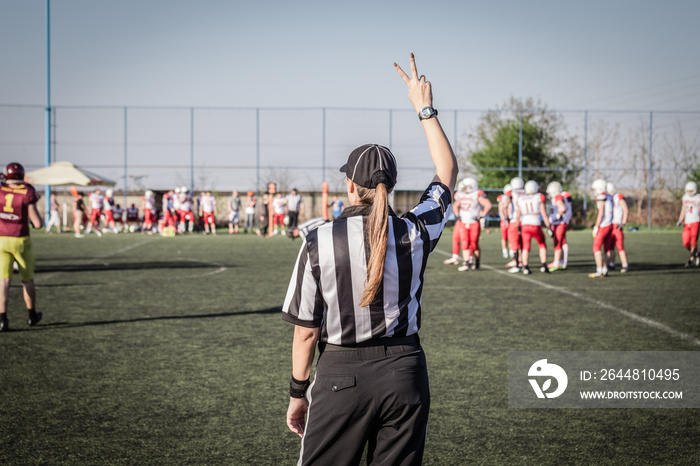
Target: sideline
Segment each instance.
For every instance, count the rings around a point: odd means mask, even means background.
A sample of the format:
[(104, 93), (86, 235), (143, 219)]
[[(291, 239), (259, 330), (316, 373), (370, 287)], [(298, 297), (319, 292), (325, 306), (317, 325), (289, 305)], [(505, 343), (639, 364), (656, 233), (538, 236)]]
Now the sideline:
[[(700, 346), (700, 340), (688, 334), (676, 330), (661, 323), (626, 310), (595, 299), (590, 297), (567, 289), (562, 287), (552, 285), (527, 277), (522, 274), (512, 274), (489, 265), (481, 265), (482, 268), (510, 277), (519, 279), (534, 284), (538, 285), (544, 288), (568, 295), (577, 299), (586, 301), (602, 308), (614, 311), (628, 318), (671, 335), (693, 345)], [(434, 251), (446, 256), (451, 257), (451, 253), (436, 249)]]

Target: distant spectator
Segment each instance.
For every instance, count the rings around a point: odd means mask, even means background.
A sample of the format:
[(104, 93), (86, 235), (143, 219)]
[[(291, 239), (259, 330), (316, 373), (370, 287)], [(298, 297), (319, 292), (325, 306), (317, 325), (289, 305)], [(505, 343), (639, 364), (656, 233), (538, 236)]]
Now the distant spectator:
[(330, 206), (332, 209), (332, 213), (333, 219), (335, 219), (339, 218), (342, 212), (344, 207), (344, 203), (337, 197), (339, 196), (333, 196), (333, 201)]
[(228, 207), (228, 216), (229, 234), (239, 233), (239, 227), (240, 211), (241, 201), (238, 190), (234, 190), (229, 198), (227, 203)]
[(296, 189), (292, 189), (290, 194), (286, 198), (287, 211), (288, 219), (288, 223), (287, 227), (290, 229), (296, 228), (298, 225), (299, 216), (303, 214), (304, 205), (302, 196), (298, 193)]
[(61, 228), (59, 206), (55, 193), (51, 193), (50, 198), (50, 217), (49, 221), (46, 226), (46, 233), (51, 233), (51, 227), (54, 226), (56, 227), (58, 233), (61, 233)]

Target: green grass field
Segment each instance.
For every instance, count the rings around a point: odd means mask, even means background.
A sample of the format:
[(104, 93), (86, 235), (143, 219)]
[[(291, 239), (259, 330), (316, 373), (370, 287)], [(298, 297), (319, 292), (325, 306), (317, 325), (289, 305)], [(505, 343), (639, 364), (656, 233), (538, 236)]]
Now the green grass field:
[[(190, 236), (166, 238), (127, 234), (77, 239), (69, 235), (48, 235), (34, 233), (39, 308), (46, 316), (38, 326), (29, 330), (17, 275), (12, 282), (9, 317), (13, 331), (0, 334), (0, 464), (204, 464), (275, 465), (296, 463), (300, 440), (286, 428), (292, 326), (281, 321), (280, 310), (300, 243), (280, 237), (265, 239), (248, 235)], [(680, 231), (627, 233), (626, 240), (632, 270), (626, 275), (615, 273), (600, 281), (586, 278), (593, 270), (590, 231), (570, 232), (570, 269), (547, 276), (535, 272), (531, 277), (505, 275), (497, 234), (483, 236), (482, 271), (462, 273), (441, 263), (449, 254), (451, 231), (447, 230), (426, 272), (421, 339), (428, 358), (432, 401), (425, 465), (499, 464), (700, 464), (700, 424), (697, 409), (508, 409), (507, 358), (509, 351), (696, 351), (700, 349), (700, 270), (682, 268), (687, 255), (680, 243)], [(665, 325), (677, 334), (645, 324), (619, 312), (617, 308)]]

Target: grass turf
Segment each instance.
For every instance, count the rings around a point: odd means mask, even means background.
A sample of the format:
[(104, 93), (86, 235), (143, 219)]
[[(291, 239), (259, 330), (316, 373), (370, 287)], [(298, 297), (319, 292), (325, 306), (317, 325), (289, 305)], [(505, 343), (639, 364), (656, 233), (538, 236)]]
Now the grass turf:
[[(0, 464), (294, 464), (300, 441), (285, 426), (292, 329), (279, 314), (300, 242), (277, 237), (268, 240), (249, 235), (189, 236), (165, 238), (128, 234), (78, 239), (65, 235), (35, 233), (38, 301), (45, 318), (36, 328), (27, 329), (18, 277), (12, 281), (9, 316), (13, 331), (0, 334)], [(497, 234), (482, 236), (482, 271), (458, 273), (455, 266), (441, 265), (450, 250), (449, 229), (429, 263), (424, 291), (422, 341), (428, 360), (433, 396), (424, 465), (491, 464), (698, 464), (700, 431), (696, 409), (509, 409), (507, 397), (507, 356), (509, 351), (696, 351), (697, 346), (576, 296), (590, 296), (700, 339), (698, 270), (682, 268), (687, 256), (677, 231), (627, 233), (626, 242), (632, 270), (626, 275), (615, 273), (603, 280), (590, 280), (585, 276), (593, 270), (590, 231), (570, 232), (570, 269), (547, 276), (535, 272), (528, 281), (504, 273)]]

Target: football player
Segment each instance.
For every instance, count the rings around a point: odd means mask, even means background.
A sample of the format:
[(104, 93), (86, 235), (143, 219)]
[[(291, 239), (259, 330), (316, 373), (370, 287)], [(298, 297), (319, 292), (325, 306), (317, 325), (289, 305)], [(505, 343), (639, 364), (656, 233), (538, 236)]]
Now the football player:
[(214, 235), (216, 235), (215, 215), (216, 213), (216, 200), (209, 190), (203, 193), (200, 199), (200, 216), (202, 217), (204, 225), (204, 234), (209, 234), (210, 232)]
[(500, 225), (502, 253), (504, 259), (506, 259), (513, 256), (513, 251), (508, 252), (508, 216), (510, 200), (508, 194), (511, 190), (510, 184), (506, 184), (503, 189), (503, 193), (497, 197), (497, 204), (500, 221)]
[(596, 266), (596, 272), (589, 274), (589, 278), (602, 278), (608, 275), (607, 264), (604, 263), (603, 254), (601, 248), (609, 246), (609, 237), (611, 236), (613, 227), (612, 223), (613, 217), (613, 201), (612, 196), (606, 193), (607, 185), (605, 180), (598, 179), (593, 182), (592, 187), (596, 202), (597, 208), (597, 216), (593, 231), (594, 242), (593, 246), (593, 250)]
[(87, 226), (86, 234), (90, 234), (94, 226), (95, 232), (98, 236), (102, 236), (99, 227), (100, 220), (102, 213), (104, 201), (104, 195), (102, 194), (100, 189), (97, 189), (89, 195), (88, 200), (90, 208), (88, 228)]
[(700, 257), (698, 251), (698, 235), (700, 228), (700, 195), (697, 191), (697, 184), (694, 182), (688, 182), (685, 187), (682, 199), (682, 206), (677, 225), (679, 227), (684, 220), (685, 224), (682, 235), (683, 246), (690, 251), (690, 258), (684, 267), (691, 267), (694, 263), (696, 267), (700, 265)]
[(154, 193), (150, 190), (146, 190), (141, 200), (141, 204), (144, 214), (142, 226), (142, 233), (153, 234), (154, 221), (156, 220), (156, 203)]
[(541, 262), (540, 272), (549, 273), (547, 265), (547, 253), (546, 244), (541, 226), (543, 219), (547, 228), (550, 229), (551, 225), (545, 208), (546, 200), (544, 195), (538, 192), (539, 187), (537, 182), (531, 180), (526, 183), (524, 188), (525, 194), (518, 196), (516, 207), (516, 211), (515, 222), (521, 224), (522, 244), (522, 268), (524, 274), (530, 274), (529, 263), (529, 255), (532, 238), (538, 242), (540, 262)]
[(480, 253), (479, 240), (481, 229), (481, 219), (485, 217), (493, 206), (483, 190), (479, 190), (477, 180), (472, 177), (468, 177), (463, 180), (464, 194), (459, 200), (459, 215), (460, 219), (464, 225), (464, 238), (466, 241), (466, 247), (463, 247), (463, 263), (458, 269), (459, 271), (476, 270), (480, 269)]
[(520, 224), (515, 221), (517, 206), (517, 202), (519, 197), (525, 194), (523, 180), (519, 177), (515, 177), (510, 181), (511, 191), (505, 194), (510, 198), (509, 207), (509, 212), (508, 237), (510, 250), (513, 252), (513, 260), (506, 265), (509, 269), (510, 274), (520, 272), (522, 263), (521, 260), (522, 245), (523, 245), (520, 229)]
[(452, 256), (449, 258), (444, 260), (443, 263), (447, 265), (459, 264), (459, 254), (461, 249), (466, 249), (466, 243), (464, 223), (461, 221), (459, 213), (460, 199), (467, 193), (463, 192), (465, 188), (462, 180), (456, 185), (453, 197), (452, 210), (456, 218), (452, 234)]
[(568, 260), (568, 245), (566, 239), (566, 234), (572, 215), (572, 197), (570, 193), (563, 190), (561, 184), (556, 181), (552, 181), (548, 186), (546, 191), (550, 199), (550, 213), (549, 217), (551, 226), (550, 236), (552, 236), (554, 249), (554, 261), (547, 265), (550, 272), (566, 269)]
[(621, 263), (621, 273), (626, 273), (628, 270), (628, 264), (626, 252), (624, 246), (624, 227), (627, 222), (629, 210), (624, 196), (616, 191), (613, 183), (609, 182), (606, 185), (607, 193), (611, 195), (613, 199), (613, 227), (612, 232), (609, 238), (606, 260), (609, 270), (615, 270), (615, 248), (617, 248)]

